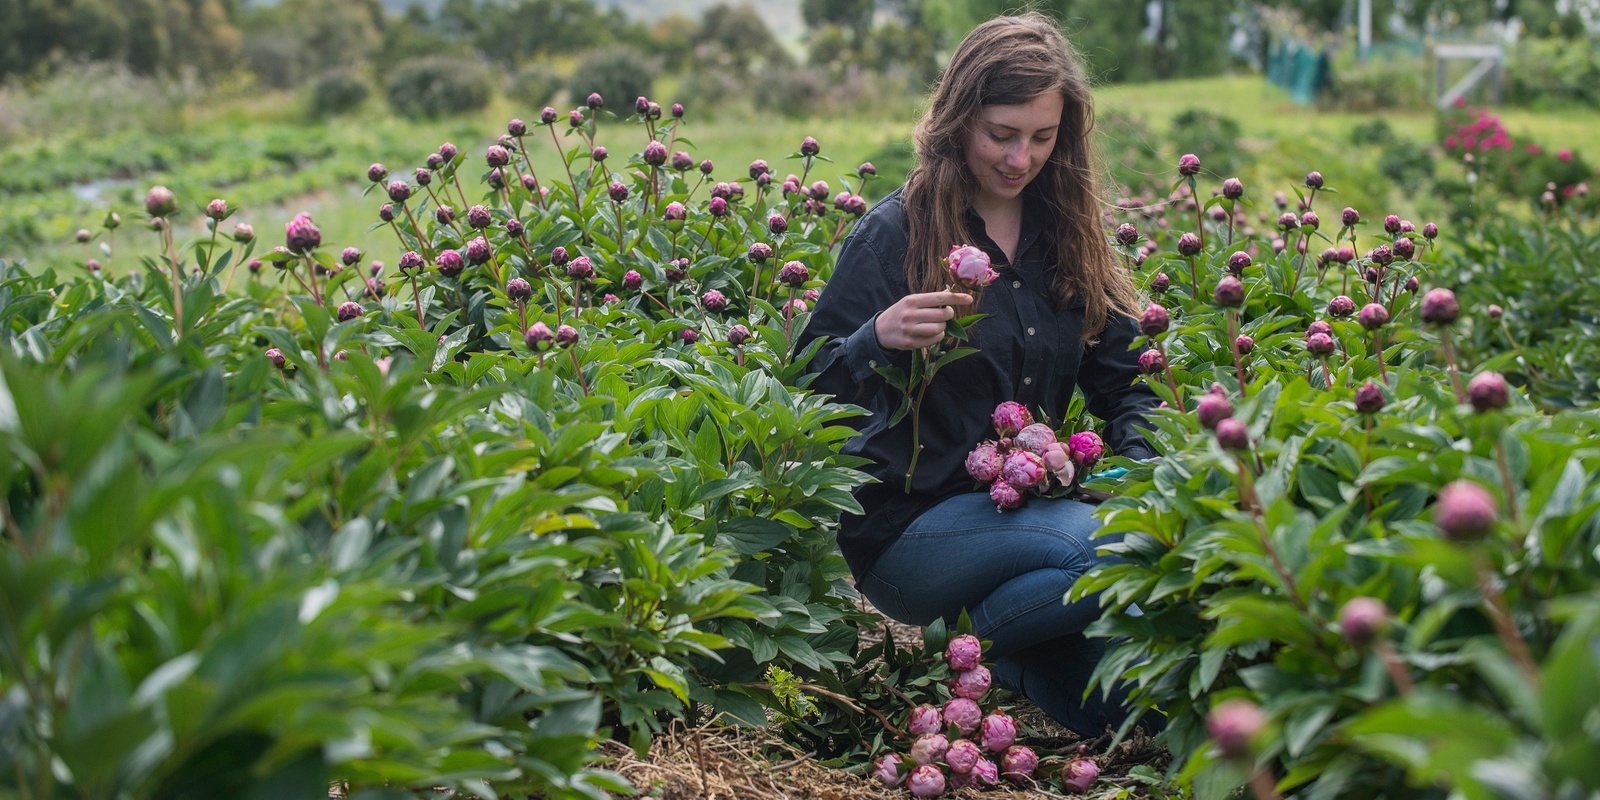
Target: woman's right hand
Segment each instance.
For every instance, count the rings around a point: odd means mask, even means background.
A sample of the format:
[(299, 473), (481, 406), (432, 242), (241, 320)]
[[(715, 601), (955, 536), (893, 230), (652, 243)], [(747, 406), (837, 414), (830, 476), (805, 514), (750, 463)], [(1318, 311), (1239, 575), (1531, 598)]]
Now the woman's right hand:
[(956, 307), (970, 305), (974, 299), (969, 294), (948, 291), (935, 292), (906, 295), (876, 317), (875, 330), (880, 346), (886, 349), (906, 351), (930, 347), (941, 341), (946, 333), (946, 322), (956, 316)]

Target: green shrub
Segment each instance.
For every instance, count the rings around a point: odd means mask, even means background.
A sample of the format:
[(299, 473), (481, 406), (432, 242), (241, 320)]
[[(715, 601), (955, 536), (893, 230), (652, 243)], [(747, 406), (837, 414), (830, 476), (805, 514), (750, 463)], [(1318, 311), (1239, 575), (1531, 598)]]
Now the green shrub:
[(405, 63), (395, 69), (386, 86), (386, 95), (392, 108), (401, 115), (431, 118), (483, 109), (489, 102), (493, 93), (487, 69), (475, 62), (459, 58), (436, 56)]
[(314, 117), (322, 117), (350, 112), (357, 109), (370, 95), (370, 85), (352, 70), (335, 70), (319, 78), (311, 87), (310, 112)]
[(563, 87), (564, 79), (558, 71), (546, 64), (532, 63), (523, 66), (506, 78), (505, 94), (529, 108), (540, 109), (552, 102), (555, 96)]
[(1585, 39), (1532, 39), (1521, 42), (1509, 52), (1505, 85), (1505, 99), (1508, 103), (1538, 107), (1559, 107), (1577, 104), (1593, 108), (1600, 107), (1600, 57), (1593, 43)]
[(574, 103), (582, 103), (592, 93), (599, 93), (614, 111), (624, 115), (631, 113), (632, 103), (638, 96), (649, 96), (653, 85), (654, 64), (637, 50), (623, 45), (594, 51), (582, 61), (567, 82), (567, 88)]
[(1339, 59), (1330, 73), (1328, 85), (1318, 99), (1318, 105), (1326, 109), (1359, 112), (1369, 112), (1387, 109), (1424, 108), (1431, 104), (1430, 72), (1420, 58), (1392, 57), (1376, 57), (1363, 64), (1346, 58)]

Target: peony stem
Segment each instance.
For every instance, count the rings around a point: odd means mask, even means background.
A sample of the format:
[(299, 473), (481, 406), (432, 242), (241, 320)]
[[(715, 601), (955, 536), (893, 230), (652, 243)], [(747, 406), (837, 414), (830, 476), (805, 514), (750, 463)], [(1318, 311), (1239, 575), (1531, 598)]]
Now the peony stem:
[(1458, 404), (1465, 404), (1467, 400), (1461, 381), (1457, 361), (1453, 349), (1451, 337), (1448, 328), (1441, 328), (1441, 339), (1446, 355), (1447, 363)]
[(1375, 352), (1380, 368), (1380, 375), (1384, 383), (1388, 383), (1387, 372), (1384, 357), (1380, 330), (1374, 330), (1373, 334), (1374, 348)]
[(1514, 522), (1518, 515), (1516, 486), (1513, 482), (1503, 442), (1497, 435), (1495, 445), (1496, 461), (1506, 496), (1508, 517)]
[(1540, 684), (1540, 676), (1537, 664), (1532, 657), (1525, 640), (1515, 626), (1486, 554), (1480, 551), (1476, 554), (1476, 560), (1479, 588), (1484, 598), (1487, 613), (1509, 655), (1518, 666), (1529, 684), (1537, 688)]
[(1409, 697), (1415, 692), (1416, 686), (1405, 665), (1392, 643), (1385, 639), (1379, 639), (1375, 645), (1375, 649), (1380, 659), (1400, 694)]
[(1237, 333), (1237, 312), (1229, 311), (1227, 315), (1228, 323), (1228, 335), (1232, 354), (1236, 369), (1236, 376), (1242, 398), (1248, 398), (1248, 391), (1241, 354), (1238, 346)]

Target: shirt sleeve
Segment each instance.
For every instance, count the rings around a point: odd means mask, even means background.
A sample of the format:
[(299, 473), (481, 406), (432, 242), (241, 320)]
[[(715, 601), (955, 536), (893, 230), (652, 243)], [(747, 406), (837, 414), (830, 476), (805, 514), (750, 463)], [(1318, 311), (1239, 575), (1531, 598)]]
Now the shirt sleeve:
[(901, 351), (889, 352), (882, 347), (876, 335), (875, 324), (878, 314), (906, 294), (901, 264), (888, 262), (873, 239), (871, 225), (852, 232), (843, 245), (827, 287), (818, 300), (805, 330), (795, 345), (801, 351), (816, 339), (826, 337), (819, 351), (807, 368), (818, 376), (809, 389), (833, 395), (843, 401), (856, 402), (880, 389), (884, 379), (875, 370), (888, 365), (907, 366), (910, 354)]
[(1136, 353), (1128, 348), (1138, 333), (1136, 323), (1129, 317), (1113, 314), (1096, 345), (1086, 350), (1079, 376), (1079, 384), (1085, 393), (1088, 411), (1107, 422), (1106, 442), (1113, 452), (1126, 457), (1137, 459), (1153, 458), (1157, 455), (1137, 428), (1146, 425), (1144, 414), (1158, 407), (1161, 401), (1141, 380)]

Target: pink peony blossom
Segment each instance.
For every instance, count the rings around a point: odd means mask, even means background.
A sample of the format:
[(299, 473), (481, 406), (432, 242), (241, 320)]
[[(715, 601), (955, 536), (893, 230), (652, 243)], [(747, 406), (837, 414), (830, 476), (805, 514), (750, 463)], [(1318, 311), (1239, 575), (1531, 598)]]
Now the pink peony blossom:
[(1035, 423), (1025, 427), (1013, 437), (1013, 446), (1043, 456), (1047, 447), (1056, 443), (1055, 431), (1047, 425), (1040, 423)]
[(1061, 777), (1064, 785), (1067, 790), (1074, 793), (1086, 793), (1098, 778), (1100, 771), (1098, 765), (1093, 760), (1085, 758), (1078, 758), (1066, 763), (1061, 772)]
[(1019, 745), (1013, 745), (1006, 749), (1001, 762), (1001, 771), (1004, 776), (1012, 780), (1018, 780), (1031, 776), (1038, 766), (1038, 756), (1031, 748)]
[(976, 701), (981, 699), (991, 686), (991, 675), (989, 669), (981, 665), (971, 670), (964, 671), (956, 674), (951, 681), (951, 691), (952, 695), (969, 699)]
[(898, 755), (891, 753), (883, 756), (876, 763), (871, 773), (872, 777), (889, 787), (895, 787), (900, 785), (906, 776), (899, 770), (902, 760)]
[(982, 757), (982, 749), (973, 741), (966, 739), (960, 739), (950, 744), (945, 756), (945, 762), (954, 773), (968, 773)]
[(980, 641), (969, 633), (952, 638), (947, 646), (945, 655), (947, 662), (952, 669), (958, 671), (965, 671), (973, 669), (980, 665), (982, 650)]
[(1023, 495), (1004, 480), (996, 480), (990, 487), (990, 497), (1000, 511), (1022, 507), (1024, 501)]
[(918, 764), (923, 765), (932, 764), (942, 759), (949, 747), (949, 743), (945, 735), (940, 733), (930, 733), (919, 736), (913, 744), (910, 753), (911, 759)]
[(1023, 492), (1043, 484), (1048, 478), (1048, 470), (1043, 458), (1035, 453), (1025, 450), (1015, 450), (1006, 456), (1002, 472), (1003, 479), (1019, 492)]
[(1068, 440), (1068, 451), (1073, 462), (1080, 467), (1087, 467), (1092, 465), (1100, 459), (1105, 453), (1105, 444), (1098, 435), (1092, 431), (1082, 431), (1072, 435)]
[(964, 736), (971, 735), (979, 727), (982, 717), (982, 711), (974, 700), (962, 697), (955, 697), (945, 703), (943, 710), (943, 717), (946, 724), (955, 727)]
[(998, 452), (993, 443), (986, 442), (979, 445), (970, 452), (966, 460), (966, 469), (975, 480), (986, 483), (996, 480), (1000, 477), (1004, 463), (1004, 459)]
[(1014, 742), (1017, 736), (1017, 727), (1015, 721), (1008, 715), (1001, 711), (995, 711), (984, 717), (980, 726), (980, 738), (985, 749), (999, 753), (1005, 752)]
[(907, 728), (910, 733), (918, 735), (943, 732), (944, 722), (939, 708), (930, 704), (922, 704), (911, 711)]
[(907, 781), (907, 785), (913, 797), (921, 798), (934, 797), (942, 793), (946, 787), (946, 779), (942, 771), (936, 766), (929, 764), (918, 767), (911, 772)]
[(1013, 401), (1004, 401), (997, 406), (992, 415), (992, 421), (998, 435), (1002, 437), (1014, 436), (1023, 428), (1033, 423), (1033, 418), (1027, 408), (1021, 404)]
[(946, 259), (951, 279), (964, 288), (971, 289), (980, 289), (992, 283), (999, 275), (992, 269), (990, 257), (980, 248), (970, 245), (953, 246)]

